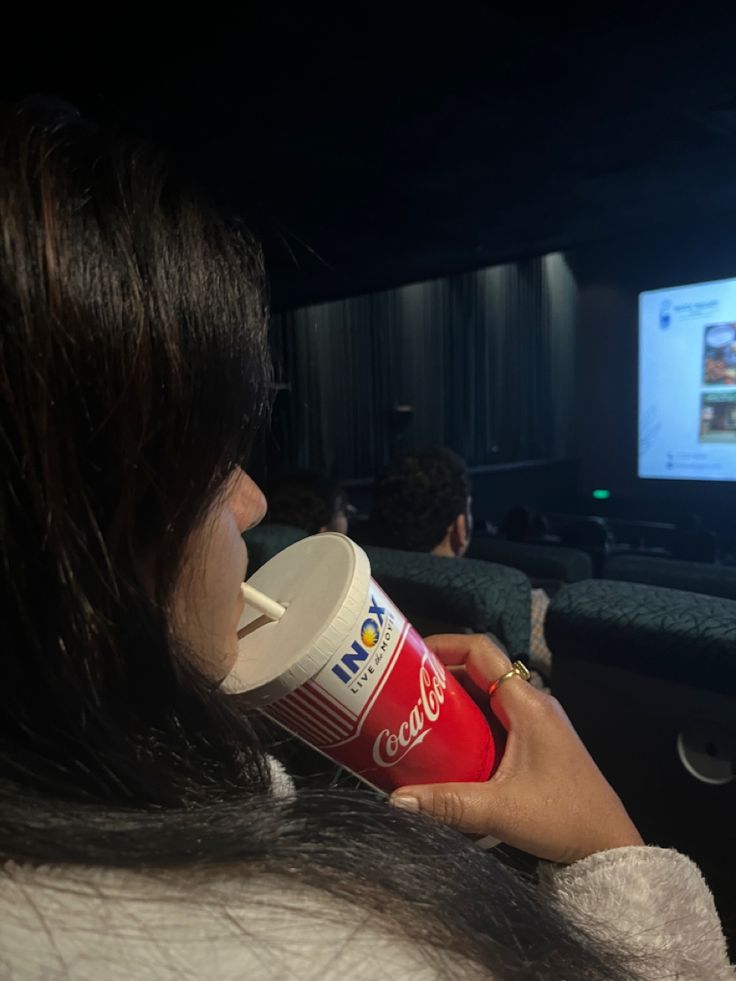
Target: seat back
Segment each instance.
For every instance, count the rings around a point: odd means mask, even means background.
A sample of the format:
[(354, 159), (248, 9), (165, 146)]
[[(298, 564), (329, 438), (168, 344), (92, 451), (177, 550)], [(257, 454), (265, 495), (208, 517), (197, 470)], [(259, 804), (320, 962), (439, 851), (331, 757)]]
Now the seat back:
[(623, 554), (609, 557), (605, 564), (603, 572), (605, 579), (655, 585), (736, 600), (736, 567), (724, 566), (639, 555)]
[(553, 594), (562, 583), (574, 582), (591, 578), (593, 573), (592, 561), (588, 555), (582, 551), (550, 545), (533, 544), (509, 542), (503, 539), (485, 537), (475, 537), (472, 541), (467, 557), (496, 563), (518, 569), (526, 574), (535, 586), (541, 586)]
[(517, 570), (479, 560), (446, 558), (423, 553), (368, 547), (367, 552), (375, 579), (422, 634), (451, 631), (489, 632), (499, 638), (512, 656), (528, 659), (531, 603), (530, 583), (526, 576)]
[(724, 909), (731, 909), (736, 927), (736, 904), (729, 862), (725, 862), (724, 843), (733, 837), (736, 797), (736, 602), (646, 585), (598, 580), (566, 585), (553, 602), (546, 618), (546, 638), (552, 652), (552, 688), (597, 762), (623, 800), (644, 837), (650, 843), (677, 848), (693, 857), (701, 866)]

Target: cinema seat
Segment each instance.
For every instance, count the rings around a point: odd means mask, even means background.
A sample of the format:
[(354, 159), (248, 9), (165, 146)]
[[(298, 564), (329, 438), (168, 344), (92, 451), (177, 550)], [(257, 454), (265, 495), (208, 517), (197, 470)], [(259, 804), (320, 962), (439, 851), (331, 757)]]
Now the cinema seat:
[(511, 655), (528, 660), (531, 602), (531, 590), (528, 578), (517, 570), (483, 561), (468, 559), (459, 560), (420, 553), (381, 548), (366, 547), (374, 577), (423, 635), (438, 632), (468, 631), (481, 633), (490, 632), (502, 641)]
[(689, 562), (673, 559), (623, 554), (609, 557), (604, 566), (603, 575), (604, 579), (650, 584), (736, 600), (736, 567), (723, 566), (697, 562)]
[(474, 537), (468, 552), (469, 558), (493, 562), (520, 570), (528, 576), (534, 586), (545, 588), (552, 596), (562, 584), (591, 578), (593, 573), (592, 561), (584, 551), (554, 546), (511, 542), (496, 538), (486, 537)]
[(736, 792), (736, 601), (652, 586), (597, 580), (566, 585), (551, 604), (546, 621), (546, 636), (553, 658), (552, 689), (606, 776), (619, 793), (648, 843), (676, 847), (697, 860), (715, 891), (726, 904), (733, 902), (732, 849)]

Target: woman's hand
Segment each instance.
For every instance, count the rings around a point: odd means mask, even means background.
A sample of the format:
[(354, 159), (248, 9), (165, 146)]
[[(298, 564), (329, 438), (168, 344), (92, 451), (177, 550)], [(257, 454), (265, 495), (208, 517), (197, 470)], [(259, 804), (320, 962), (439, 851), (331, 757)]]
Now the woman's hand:
[[(492, 698), (491, 709), (508, 733), (505, 751), (498, 770), (488, 782), (406, 786), (394, 792), (390, 801), (397, 806), (427, 812), (449, 825), (469, 834), (495, 837), (508, 844), (536, 856), (559, 863), (571, 863), (592, 853), (622, 846), (644, 844), (620, 800), (589, 755), (557, 700), (536, 690), (517, 677), (501, 683)], [(452, 670), (465, 672), (477, 693), (486, 691), (491, 683), (511, 668), (508, 658), (485, 636), (439, 635), (426, 639), (427, 646)]]

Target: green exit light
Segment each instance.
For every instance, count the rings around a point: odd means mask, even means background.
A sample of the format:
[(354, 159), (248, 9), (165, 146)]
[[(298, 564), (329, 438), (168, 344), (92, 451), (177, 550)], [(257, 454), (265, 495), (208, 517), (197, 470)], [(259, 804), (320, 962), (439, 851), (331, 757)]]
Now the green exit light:
[(611, 494), (610, 490), (604, 489), (594, 489), (592, 493), (592, 497), (599, 500), (605, 500), (610, 498)]

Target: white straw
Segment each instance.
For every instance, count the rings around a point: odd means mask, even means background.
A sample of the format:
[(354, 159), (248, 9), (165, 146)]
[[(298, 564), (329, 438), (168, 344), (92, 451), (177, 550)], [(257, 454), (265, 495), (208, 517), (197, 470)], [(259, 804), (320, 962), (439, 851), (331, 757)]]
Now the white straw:
[(270, 620), (279, 620), (283, 615), (286, 609), (283, 605), (272, 599), (247, 583), (241, 584), (241, 592), (247, 604), (253, 607)]

